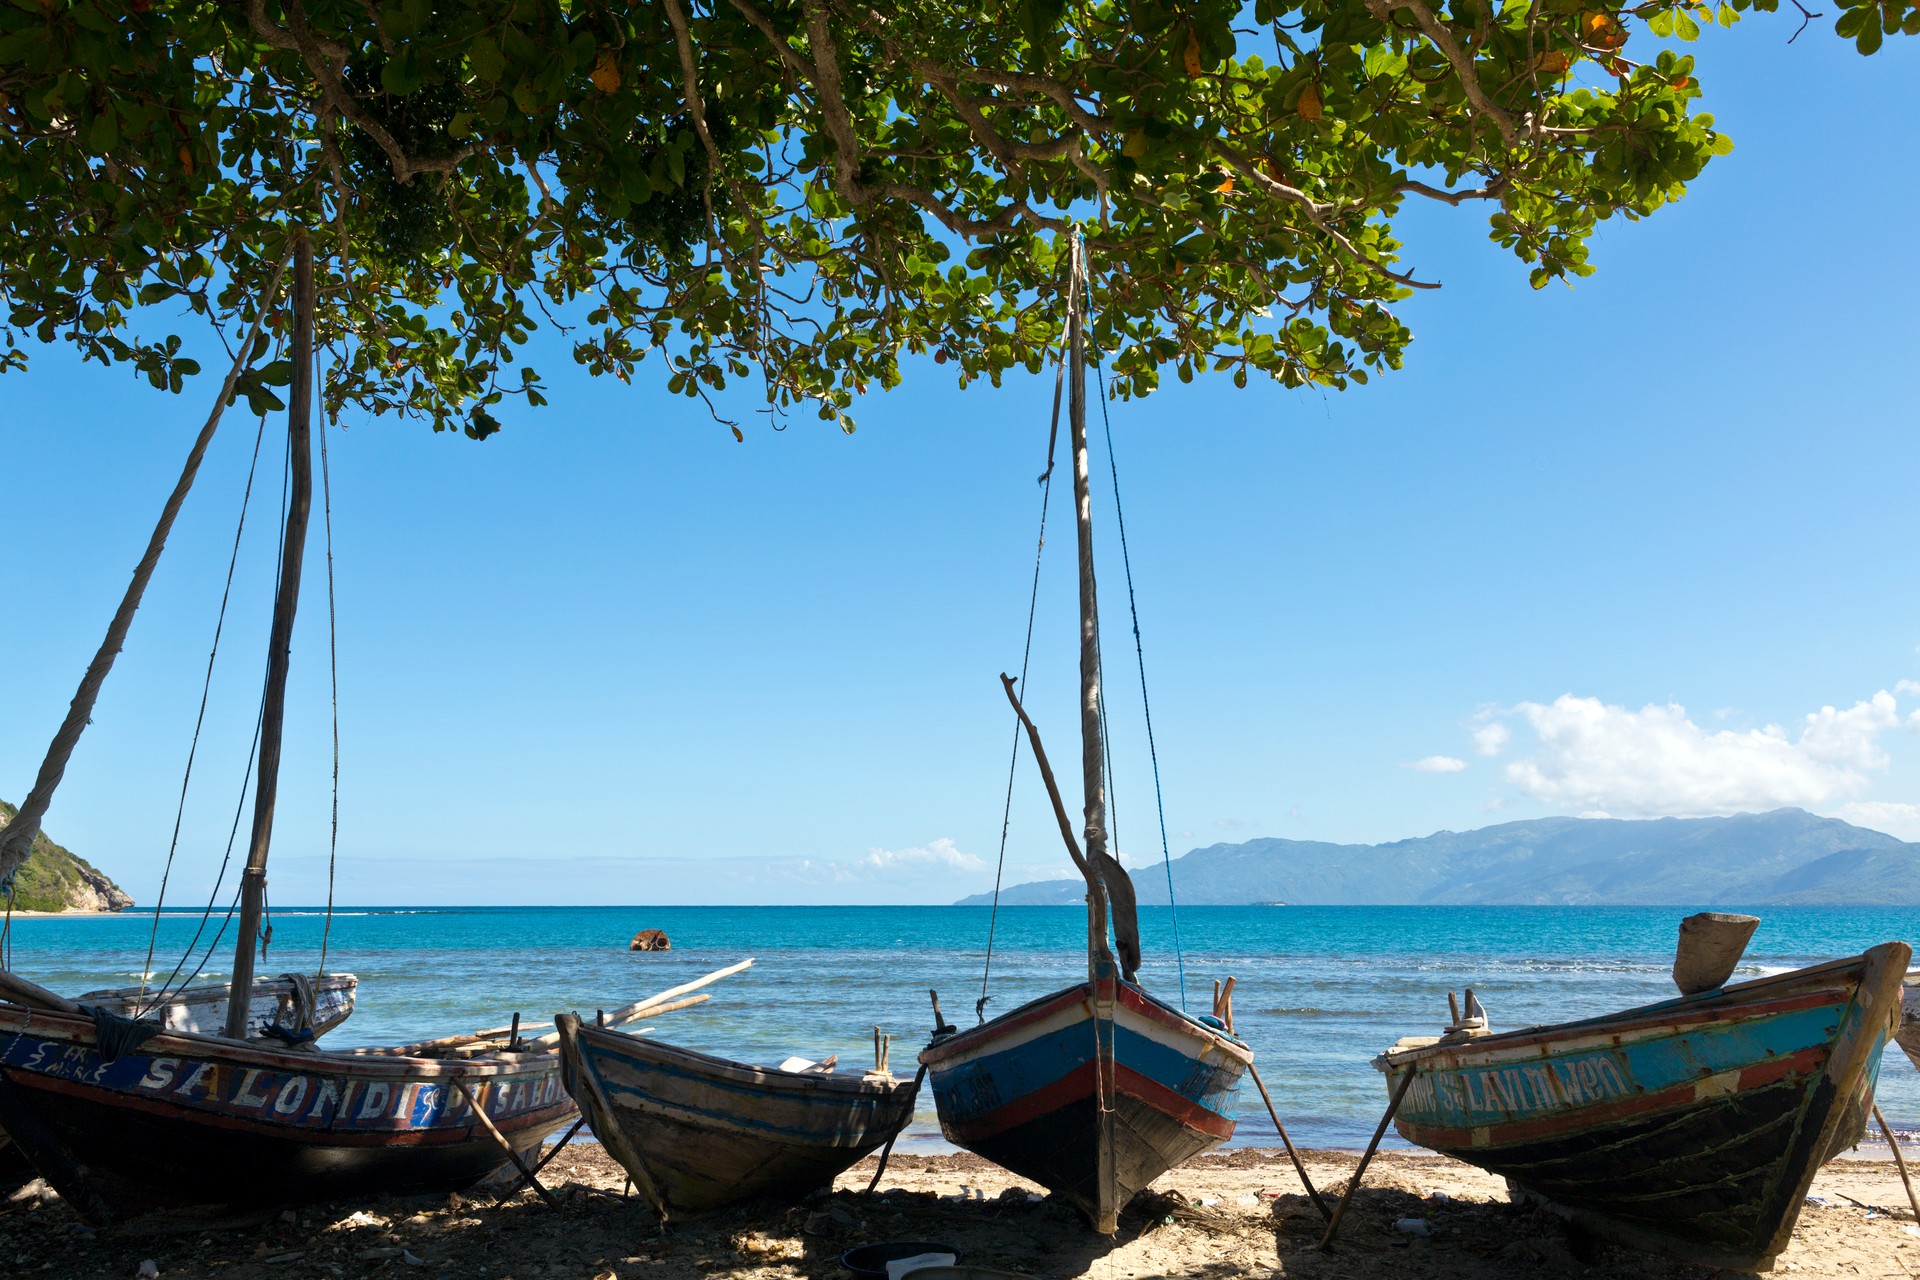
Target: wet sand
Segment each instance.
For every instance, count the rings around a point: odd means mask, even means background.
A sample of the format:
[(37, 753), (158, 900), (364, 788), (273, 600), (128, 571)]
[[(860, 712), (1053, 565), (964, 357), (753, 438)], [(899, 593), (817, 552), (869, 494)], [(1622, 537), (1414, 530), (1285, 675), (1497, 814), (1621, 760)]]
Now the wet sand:
[[(826, 1280), (843, 1275), (838, 1256), (856, 1244), (905, 1238), (956, 1246), (970, 1262), (1047, 1279), (1140, 1280), (1149, 1277), (1300, 1277), (1304, 1280), (1502, 1280), (1573, 1276), (1697, 1280), (1723, 1274), (1615, 1247), (1570, 1232), (1551, 1214), (1510, 1203), (1500, 1180), (1444, 1158), (1387, 1151), (1375, 1159), (1332, 1252), (1316, 1250), (1323, 1225), (1281, 1151), (1217, 1152), (1169, 1175), (1130, 1207), (1113, 1242), (1099, 1240), (1073, 1212), (1039, 1197), (1038, 1190), (972, 1155), (895, 1156), (877, 1195), (865, 1195), (872, 1159), (802, 1205), (755, 1202), (659, 1229), (638, 1198), (623, 1198), (624, 1174), (596, 1145), (562, 1151), (542, 1177), (559, 1201), (558, 1211), (524, 1189), (499, 1206), (488, 1193), (346, 1203), (224, 1221), (173, 1219), (165, 1232), (128, 1238), (92, 1233), (37, 1183), (0, 1208), (0, 1276), (134, 1277), (149, 1260), (159, 1276), (191, 1280), (275, 1280), (296, 1277), (441, 1277), (467, 1280), (695, 1280)], [(1812, 1277), (1920, 1277), (1920, 1240), (1891, 1161), (1845, 1158), (1823, 1170), (1807, 1207), (1776, 1273)], [(1357, 1162), (1350, 1153), (1308, 1152), (1308, 1172), (1323, 1189), (1338, 1191)], [(1396, 1221), (1424, 1221), (1426, 1236), (1396, 1230)]]

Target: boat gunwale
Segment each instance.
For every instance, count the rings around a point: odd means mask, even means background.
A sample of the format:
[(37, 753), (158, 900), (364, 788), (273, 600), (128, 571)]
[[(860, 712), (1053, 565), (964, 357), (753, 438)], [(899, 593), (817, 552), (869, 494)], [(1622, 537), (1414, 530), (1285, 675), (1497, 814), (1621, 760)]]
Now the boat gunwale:
[[(259, 1041), (239, 1041), (208, 1033), (168, 1030), (155, 1034), (126, 1056), (163, 1057), (216, 1057), (248, 1065), (310, 1074), (330, 1073), (369, 1078), (450, 1080), (455, 1078), (494, 1077), (548, 1069), (559, 1057), (556, 1049), (509, 1058), (496, 1056), (450, 1059), (385, 1055), (359, 1050), (318, 1047), (304, 1052), (272, 1048)], [(92, 1018), (0, 1001), (0, 1035), (43, 1035), (98, 1049)], [(36, 1076), (43, 1074), (0, 1063), (0, 1070)]]
[[(482, 1138), (491, 1143), (477, 1117), (444, 1125), (412, 1125), (390, 1128), (347, 1128), (304, 1126), (264, 1113), (254, 1117), (223, 1109), (191, 1107), (162, 1099), (55, 1076), (33, 1075), (29, 1081), (14, 1081), (15, 1088), (79, 1099), (107, 1098), (103, 1105), (118, 1111), (135, 1111), (169, 1120), (314, 1148), (346, 1147), (376, 1149), (423, 1146), (447, 1146)], [(510, 1139), (535, 1128), (556, 1129), (576, 1107), (564, 1090), (558, 1100), (544, 1106), (504, 1116), (488, 1115), (496, 1128)]]
[(773, 1086), (790, 1095), (832, 1093), (890, 1101), (897, 1093), (914, 1088), (914, 1079), (897, 1077), (883, 1081), (869, 1077), (844, 1074), (788, 1071), (775, 1067), (762, 1067), (687, 1048), (664, 1040), (622, 1032), (580, 1022), (575, 1033), (588, 1043), (616, 1055), (654, 1059), (727, 1080), (732, 1084), (756, 1087)]
[[(1092, 1000), (1095, 982), (1085, 981), (1035, 999), (983, 1023), (930, 1043), (918, 1056), (918, 1061), (931, 1069), (949, 1061), (989, 1047), (999, 1037), (1047, 1017), (1063, 1007)], [(1193, 1016), (1172, 1007), (1137, 984), (1115, 979), (1120, 1003), (1149, 1020), (1222, 1050), (1249, 1066), (1255, 1057), (1251, 1049), (1226, 1032), (1209, 1026)]]
[[(1398, 1051), (1387, 1049), (1376, 1056), (1371, 1064), (1385, 1075), (1404, 1065), (1442, 1058), (1538, 1047), (1587, 1034), (1610, 1035), (1711, 1024), (1756, 1016), (1757, 1006), (1785, 1004), (1804, 997), (1810, 1006), (1821, 1002), (1819, 997), (1833, 995), (1843, 1002), (1855, 998), (1870, 957), (1877, 947), (1859, 955), (1696, 994), (1561, 1023), (1538, 1024), (1495, 1034), (1434, 1043)], [(1784, 988), (1778, 994), (1767, 995), (1766, 987)], [(1847, 982), (1847, 972), (1854, 969), (1862, 971)], [(1843, 979), (1840, 983), (1822, 983), (1831, 978)]]

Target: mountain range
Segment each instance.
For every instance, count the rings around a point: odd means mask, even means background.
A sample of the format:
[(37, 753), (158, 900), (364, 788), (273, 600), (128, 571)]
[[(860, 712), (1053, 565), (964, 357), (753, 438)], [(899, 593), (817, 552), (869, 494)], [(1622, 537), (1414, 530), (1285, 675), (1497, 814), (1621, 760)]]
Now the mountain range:
[[(1372, 845), (1266, 838), (1194, 849), (1170, 864), (1177, 897), (1181, 904), (1434, 905), (1920, 905), (1920, 844), (1793, 808), (1723, 817), (1645, 819), (1541, 818)], [(1016, 885), (1001, 892), (1001, 905), (1036, 905), (1081, 902), (1083, 882), (1061, 879)], [(1166, 904), (1166, 880), (1157, 867), (1133, 872), (1141, 904)], [(964, 898), (958, 906), (991, 903), (990, 893)]]

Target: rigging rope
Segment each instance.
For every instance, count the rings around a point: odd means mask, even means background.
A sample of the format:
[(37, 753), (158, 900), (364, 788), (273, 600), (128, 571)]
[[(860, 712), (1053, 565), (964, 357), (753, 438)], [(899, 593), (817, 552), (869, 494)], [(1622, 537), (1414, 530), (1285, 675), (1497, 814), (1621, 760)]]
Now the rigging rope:
[(1145, 723), (1154, 783), (1154, 790), (1169, 898), (1169, 905), (1178, 969), (1182, 1010), (1186, 1009), (1186, 994), (1183, 951), (1181, 946), (1161, 783), (1144, 662), (1144, 655), (1117, 471), (1117, 462), (1114, 454), (1103, 369), (1096, 359), (1095, 366), (1102, 410), (1103, 425), (1115, 500), (1116, 518), (1123, 558), (1133, 636), (1141, 688)]
[(144, 1000), (157, 946), (157, 931), (178, 847), (188, 791), (210, 695), (210, 688), (228, 606), (266, 425), (266, 414), (262, 413), (243, 494), (243, 498), (203, 683), (203, 688), (182, 780), (173, 829), (161, 883), (153, 910), (148, 949), (143, 967), (140, 996)]
[[(332, 783), (327, 902), (315, 982), (324, 975), (334, 904), (337, 848), (339, 779), (340, 764), (334, 559), (331, 526), (331, 508), (326, 415), (322, 412), (319, 423), (322, 490), (327, 573), (327, 594), (332, 743)], [(318, 369), (319, 357), (316, 351), (315, 384), (324, 388)]]
[[(200, 923), (168, 978), (143, 1008), (139, 1017), (157, 1007), (172, 990), (182, 989), (199, 975), (224, 936), (238, 903), (238, 887), (221, 926), (193, 971), (176, 989), (173, 985), (203, 936), (230, 864), (240, 819), (246, 808), (248, 782), (252, 777), (264, 724), (266, 677), (263, 671), (260, 701), (256, 714), (255, 730), (242, 778), (241, 791), (236, 807), (221, 865)], [(283, 466), (283, 484), (280, 526), (285, 527), (291, 472), (291, 440)], [(279, 557), (275, 556), (275, 588), (277, 596), (279, 581)]]
[[(1020, 679), (1017, 692), (1024, 694), (1029, 665), (1052, 480), (1055, 466), (1055, 452), (1066, 357), (1064, 348), (1057, 368), (1046, 469), (1038, 479), (1042, 492), (1041, 514)], [(980, 996), (976, 1004), (976, 1018), (984, 1023), (984, 1009), (989, 1000), (988, 989), (1010, 821), (1011, 804), (1021, 740), (1021, 727), (1016, 716), (992, 906)]]

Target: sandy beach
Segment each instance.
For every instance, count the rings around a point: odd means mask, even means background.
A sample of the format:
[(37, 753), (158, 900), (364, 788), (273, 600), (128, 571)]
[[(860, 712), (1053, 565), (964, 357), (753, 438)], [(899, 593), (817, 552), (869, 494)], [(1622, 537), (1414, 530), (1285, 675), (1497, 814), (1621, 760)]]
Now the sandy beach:
[[(865, 1195), (872, 1159), (848, 1172), (832, 1191), (795, 1206), (757, 1201), (659, 1229), (637, 1198), (623, 1199), (624, 1174), (596, 1145), (563, 1150), (543, 1175), (559, 1209), (523, 1190), (498, 1206), (488, 1193), (342, 1203), (237, 1220), (176, 1220), (167, 1232), (130, 1238), (95, 1235), (37, 1183), (0, 1208), (0, 1275), (134, 1277), (149, 1260), (161, 1277), (237, 1280), (312, 1277), (408, 1276), (495, 1280), (677, 1280), (730, 1276), (745, 1280), (832, 1280), (843, 1250), (867, 1242), (907, 1239), (950, 1243), (970, 1262), (1052, 1280), (1145, 1280), (1149, 1277), (1301, 1277), (1307, 1280), (1487, 1280), (1579, 1276), (1690, 1280), (1723, 1275), (1573, 1235), (1548, 1213), (1512, 1204), (1499, 1180), (1445, 1158), (1394, 1152), (1376, 1157), (1332, 1252), (1316, 1250), (1323, 1225), (1282, 1152), (1247, 1149), (1216, 1153), (1169, 1175), (1128, 1209), (1116, 1240), (1100, 1241), (1069, 1210), (1040, 1198), (1036, 1188), (971, 1155), (895, 1156), (878, 1193)], [(1920, 1240), (1891, 1161), (1843, 1158), (1823, 1171), (1776, 1273), (1812, 1277), (1904, 1277), (1920, 1275)], [(1338, 1191), (1357, 1162), (1351, 1153), (1307, 1152), (1309, 1173), (1323, 1189)], [(1395, 1229), (1404, 1218), (1424, 1222), (1426, 1235)]]

